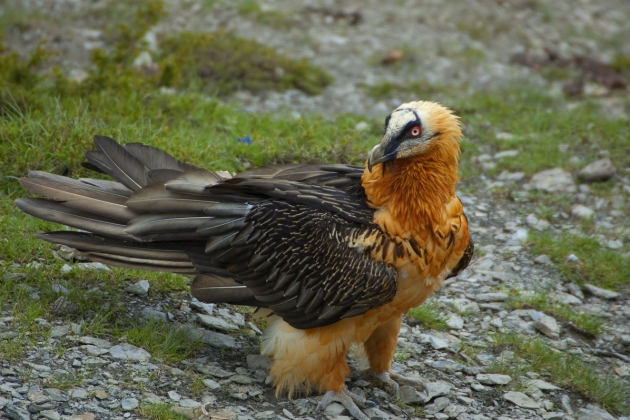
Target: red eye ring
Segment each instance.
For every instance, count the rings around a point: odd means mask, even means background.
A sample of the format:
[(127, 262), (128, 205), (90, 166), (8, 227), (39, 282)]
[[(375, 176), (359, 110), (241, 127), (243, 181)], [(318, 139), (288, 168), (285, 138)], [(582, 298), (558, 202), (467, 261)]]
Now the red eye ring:
[(413, 126), (409, 131), (409, 135), (414, 138), (415, 138), (419, 137), (422, 133), (421, 127), (419, 126)]

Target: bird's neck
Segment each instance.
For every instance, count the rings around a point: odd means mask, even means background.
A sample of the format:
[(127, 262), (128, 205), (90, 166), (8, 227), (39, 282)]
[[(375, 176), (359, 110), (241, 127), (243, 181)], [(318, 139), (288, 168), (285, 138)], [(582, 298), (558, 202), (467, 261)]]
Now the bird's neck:
[(455, 194), (455, 185), (458, 180), (458, 160), (457, 155), (453, 156), (446, 154), (439, 156), (434, 154), (427, 156), (419, 156), (396, 160), (383, 171), (382, 166), (378, 165), (373, 168), (371, 173), (366, 167), (362, 177), (362, 184), (368, 198), (368, 205), (373, 208), (384, 210), (396, 225), (406, 232), (421, 234), (425, 231), (442, 222), (446, 217), (445, 209)]

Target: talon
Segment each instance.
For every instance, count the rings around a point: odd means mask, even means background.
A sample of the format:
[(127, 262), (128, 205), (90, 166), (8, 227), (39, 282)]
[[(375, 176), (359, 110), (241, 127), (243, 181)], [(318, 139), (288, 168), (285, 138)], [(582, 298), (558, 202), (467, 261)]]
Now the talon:
[(411, 386), (420, 391), (424, 391), (425, 389), (423, 383), (416, 379), (400, 375), (390, 370), (375, 375), (378, 379), (385, 383), (385, 387), (388, 392), (393, 395), (397, 397), (399, 396), (399, 389), (400, 385), (407, 385)]
[(387, 371), (382, 373), (374, 375), (385, 384), (386, 391), (395, 397), (399, 397), (399, 384), (391, 378), (390, 372)]
[(321, 411), (325, 409), (331, 402), (340, 402), (348, 412), (357, 420), (370, 420), (368, 416), (363, 413), (359, 407), (372, 407), (376, 405), (375, 403), (349, 391), (348, 389), (344, 388), (339, 393), (332, 391), (326, 392), (318, 404), (317, 409)]

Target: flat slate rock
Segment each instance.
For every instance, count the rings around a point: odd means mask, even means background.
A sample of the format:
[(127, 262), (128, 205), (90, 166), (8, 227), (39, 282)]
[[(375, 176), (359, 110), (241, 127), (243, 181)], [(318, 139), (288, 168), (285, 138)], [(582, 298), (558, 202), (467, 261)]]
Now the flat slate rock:
[(137, 361), (141, 362), (150, 359), (151, 355), (150, 353), (143, 349), (132, 345), (128, 343), (124, 343), (111, 347), (109, 350), (111, 357), (122, 360), (130, 360)]
[(541, 408), (539, 404), (524, 393), (520, 392), (509, 391), (504, 394), (504, 399), (505, 399), (522, 408), (533, 409)]

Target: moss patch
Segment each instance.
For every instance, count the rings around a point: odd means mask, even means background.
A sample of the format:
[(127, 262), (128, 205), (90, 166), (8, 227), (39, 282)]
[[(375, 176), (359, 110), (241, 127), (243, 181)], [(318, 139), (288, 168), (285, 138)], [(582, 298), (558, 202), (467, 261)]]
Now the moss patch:
[(185, 32), (162, 40), (163, 54), (160, 61), (162, 69), (160, 82), (165, 86), (188, 87), (197, 80), (205, 91), (219, 95), (224, 95), (240, 90), (254, 91), (298, 89), (310, 94), (318, 94), (331, 83), (332, 77), (322, 69), (312, 65), (306, 60), (294, 60), (254, 40), (238, 37), (230, 32), (219, 31), (211, 33), (203, 34)]

